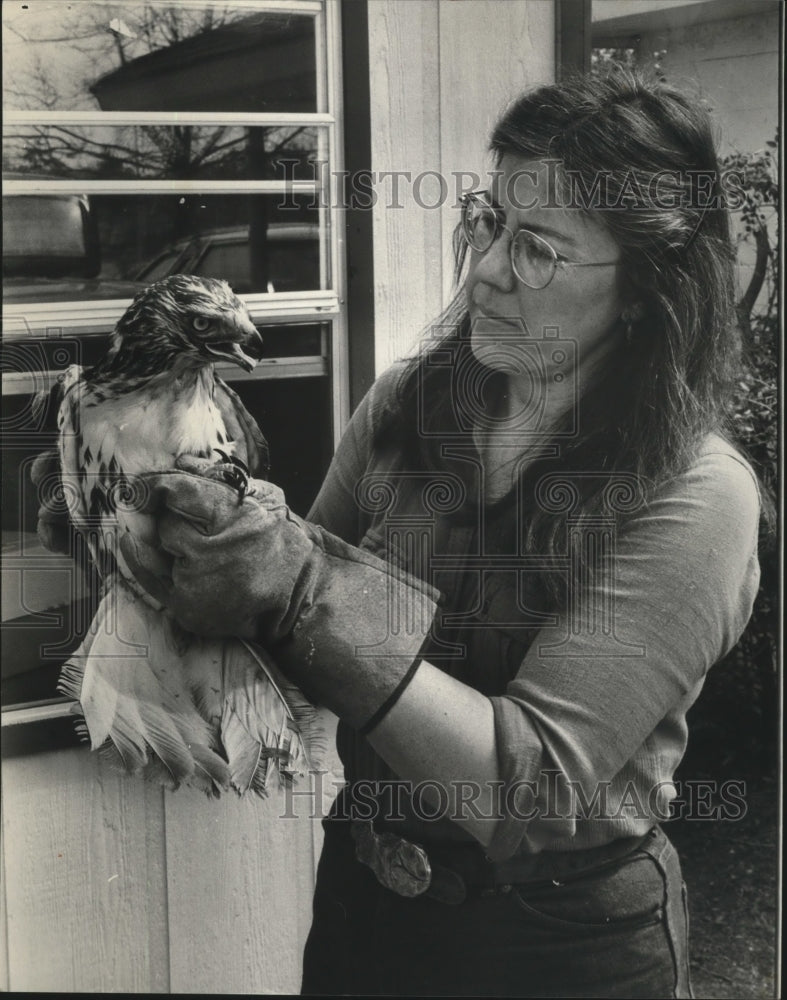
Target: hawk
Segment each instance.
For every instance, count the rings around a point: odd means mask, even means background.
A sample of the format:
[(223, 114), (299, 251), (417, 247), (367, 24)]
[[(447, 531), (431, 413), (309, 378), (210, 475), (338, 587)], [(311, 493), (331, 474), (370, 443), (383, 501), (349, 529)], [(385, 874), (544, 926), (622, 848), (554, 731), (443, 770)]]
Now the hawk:
[(209, 638), (186, 632), (134, 579), (117, 544), (122, 532), (148, 545), (157, 545), (155, 518), (138, 510), (145, 473), (174, 469), (176, 457), (186, 454), (216, 461), (207, 472), (243, 489), (248, 475), (266, 476), (268, 453), (264, 437), (236, 394), (215, 374), (215, 362), (226, 360), (250, 372), (259, 359), (262, 340), (244, 304), (224, 281), (179, 274), (156, 282), (139, 293), (116, 325), (106, 357), (89, 370), (73, 365), (60, 376), (58, 422), (60, 482), (73, 523), (101, 579), (101, 600), (87, 635), (60, 671), (60, 690), (77, 701), (83, 719), (82, 734), (126, 771), (154, 776), (173, 789), (186, 782), (214, 795), (229, 788), (263, 794), (273, 773), (283, 782), (315, 765), (324, 751), (324, 732), (318, 711), (283, 677), (264, 650), (240, 638)]

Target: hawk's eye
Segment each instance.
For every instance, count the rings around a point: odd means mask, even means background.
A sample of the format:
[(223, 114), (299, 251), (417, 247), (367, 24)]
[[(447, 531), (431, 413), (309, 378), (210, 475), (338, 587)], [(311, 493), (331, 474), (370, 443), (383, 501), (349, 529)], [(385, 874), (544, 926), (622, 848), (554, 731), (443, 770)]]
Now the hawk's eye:
[(204, 332), (211, 326), (210, 320), (202, 316), (195, 316), (192, 321), (193, 328), (198, 332)]

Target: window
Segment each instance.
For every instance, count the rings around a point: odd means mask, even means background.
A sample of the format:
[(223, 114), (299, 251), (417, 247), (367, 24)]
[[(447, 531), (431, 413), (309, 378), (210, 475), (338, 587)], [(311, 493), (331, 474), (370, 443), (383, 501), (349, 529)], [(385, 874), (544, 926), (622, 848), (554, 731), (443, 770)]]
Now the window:
[(218, 373), (236, 389), (270, 441), (274, 476), (298, 513), (305, 513), (321, 481), (348, 412), (342, 218), (331, 185), (342, 166), (339, 6), (334, 0), (251, 0), (112, 3), (89, 0), (73, 4), (29, 0), (3, 3), (4, 110), (3, 141), (4, 330), (3, 361), (3, 704), (32, 705), (33, 717), (63, 714), (53, 686), (63, 658), (85, 632), (91, 595), (69, 560), (42, 549), (35, 535), (37, 500), (28, 474), (34, 457), (53, 444), (55, 414), (32, 405), (36, 392), (48, 389), (67, 364), (93, 364), (106, 350), (107, 336), (137, 290), (161, 277), (182, 272), (225, 278), (245, 300), (265, 342), (267, 354), (252, 373), (221, 365)]

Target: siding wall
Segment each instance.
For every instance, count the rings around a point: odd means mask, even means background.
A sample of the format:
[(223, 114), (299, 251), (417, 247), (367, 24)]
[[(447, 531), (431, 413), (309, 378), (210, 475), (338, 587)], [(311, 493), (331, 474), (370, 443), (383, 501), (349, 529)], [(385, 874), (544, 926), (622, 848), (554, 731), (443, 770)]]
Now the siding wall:
[(668, 81), (697, 88), (713, 109), (721, 131), (721, 152), (762, 150), (766, 140), (773, 139), (779, 119), (779, 78), (780, 60), (779, 3), (758, 1), (742, 5), (736, 17), (703, 21), (666, 30), (641, 32), (637, 50), (643, 55), (665, 49), (661, 64)]
[[(425, 325), (437, 316), (450, 296), (452, 276), (451, 234), (457, 219), (457, 175), (470, 170), (482, 175), (489, 165), (485, 149), (493, 123), (508, 101), (532, 85), (554, 79), (554, 12), (552, 0), (369, 0), (369, 16), (373, 171), (405, 171), (413, 180), (401, 179), (398, 208), (391, 196), (391, 181), (378, 181), (378, 200), (374, 207), (375, 359), (377, 374), (414, 348)], [(443, 197), (435, 177), (426, 177), (416, 186), (416, 178), (429, 170), (442, 175), (447, 186)], [(458, 193), (470, 187), (464, 177)]]
[[(306, 798), (293, 810), (298, 818), (284, 819), (282, 798), (243, 803), (228, 797), (215, 803), (188, 789), (173, 793), (115, 774), (85, 750), (63, 750), (3, 762), (3, 882), (0, 900), (0, 990), (79, 992), (293, 993), (299, 990), (301, 951), (309, 925), (314, 869), (321, 835)], [(552, 0), (369, 0), (373, 167), (379, 170), (481, 171), (489, 127), (507, 99), (531, 83), (552, 78), (554, 42)], [(420, 209), (404, 185), (401, 209), (375, 207), (376, 357), (378, 371), (411, 347), (421, 327), (439, 311), (450, 280), (450, 235), (456, 216), (454, 191), (442, 211)], [(435, 188), (423, 183), (423, 201), (433, 202)]]
[(309, 925), (311, 897), (320, 832), (308, 797), (288, 802), (278, 793), (263, 801), (228, 797), (216, 802), (189, 788), (172, 793), (142, 781), (119, 776), (86, 751), (74, 749), (5, 761), (3, 772), (4, 906), (7, 911), (7, 930), (2, 939), (9, 966), (0, 988), (24, 991), (113, 992), (298, 993), (301, 955)]

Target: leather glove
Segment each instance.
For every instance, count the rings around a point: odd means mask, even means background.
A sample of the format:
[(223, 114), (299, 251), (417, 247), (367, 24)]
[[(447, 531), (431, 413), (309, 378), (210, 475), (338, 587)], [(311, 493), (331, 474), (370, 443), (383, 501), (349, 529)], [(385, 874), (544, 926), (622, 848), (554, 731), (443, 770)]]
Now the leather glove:
[(281, 667), (311, 700), (325, 705), (351, 725), (366, 728), (412, 675), (435, 612), (437, 594), (431, 588), (380, 559), (295, 516), (287, 507), (281, 490), (270, 483), (252, 480), (243, 499), (228, 483), (186, 470), (144, 476), (148, 487), (142, 510), (156, 515), (161, 548), (172, 556), (171, 577), (163, 577), (155, 570), (161, 556), (127, 535), (121, 539), (121, 551), (139, 583), (168, 608), (183, 627), (199, 634), (232, 634), (259, 640), (271, 651)]

